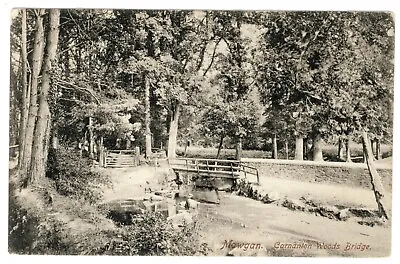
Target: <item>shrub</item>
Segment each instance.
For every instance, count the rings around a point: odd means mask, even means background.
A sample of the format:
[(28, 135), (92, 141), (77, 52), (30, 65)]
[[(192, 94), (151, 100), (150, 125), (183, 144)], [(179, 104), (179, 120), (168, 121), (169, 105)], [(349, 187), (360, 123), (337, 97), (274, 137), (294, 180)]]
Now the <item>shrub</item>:
[(131, 225), (122, 226), (109, 236), (111, 240), (97, 250), (96, 254), (115, 255), (136, 255), (153, 256), (176, 255), (180, 256), (199, 255), (207, 255), (209, 249), (205, 243), (201, 243), (196, 229), (196, 225), (190, 225), (178, 230), (173, 228), (172, 224), (168, 221), (159, 213), (149, 212), (142, 214), (133, 216)]
[(63, 147), (60, 147), (56, 150), (49, 150), (48, 163), (46, 175), (55, 182), (56, 189), (59, 194), (72, 197), (78, 199), (84, 199), (90, 203), (94, 203), (101, 199), (102, 193), (99, 187), (103, 185), (111, 184), (109, 178), (102, 174), (93, 170), (92, 166), (93, 164), (91, 160), (85, 157), (81, 157), (77, 151), (71, 149), (67, 149)]
[[(64, 225), (65, 224), (51, 217), (47, 217), (41, 208), (30, 207), (29, 205), (25, 204), (14, 194), (15, 187), (10, 183), (9, 192), (9, 200), (8, 247), (9, 253), (26, 254), (74, 254), (72, 248), (64, 242), (65, 234), (63, 231)], [(35, 196), (30, 198), (36, 201), (37, 197)]]
[(242, 179), (240, 179), (237, 183), (232, 189), (232, 191), (236, 193), (237, 195), (247, 197), (256, 200), (261, 200), (262, 198), (262, 197), (258, 192), (258, 191), (253, 188), (251, 183), (246, 180)]

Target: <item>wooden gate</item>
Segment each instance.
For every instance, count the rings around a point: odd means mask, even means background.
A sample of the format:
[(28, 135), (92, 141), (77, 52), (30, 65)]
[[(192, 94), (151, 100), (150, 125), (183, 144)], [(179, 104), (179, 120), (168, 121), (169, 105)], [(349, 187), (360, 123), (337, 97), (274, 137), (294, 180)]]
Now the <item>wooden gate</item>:
[(139, 165), (139, 153), (136, 152), (138, 151), (132, 150), (106, 150), (105, 153), (104, 158), (104, 162), (103, 166), (106, 167), (118, 168), (131, 167), (135, 167)]

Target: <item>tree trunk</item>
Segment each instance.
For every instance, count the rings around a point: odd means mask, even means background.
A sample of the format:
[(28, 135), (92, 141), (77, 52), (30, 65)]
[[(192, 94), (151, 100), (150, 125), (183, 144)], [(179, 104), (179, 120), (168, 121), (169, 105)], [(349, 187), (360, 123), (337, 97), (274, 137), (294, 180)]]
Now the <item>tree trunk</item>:
[(190, 144), (189, 145), (189, 141), (187, 141), (185, 145), (184, 152), (183, 156), (186, 157), (187, 155), (187, 151)]
[(372, 138), (370, 141), (371, 144), (372, 156), (375, 161), (374, 147), (374, 141)]
[(313, 161), (323, 161), (322, 144), (322, 138), (320, 134), (316, 134), (313, 140)]
[(303, 160), (303, 138), (304, 137), (296, 135), (298, 136), (296, 136), (295, 147), (295, 160)]
[(21, 117), (20, 123), (19, 146), (19, 155), (18, 164), (21, 165), (24, 155), (26, 128), (28, 118), (29, 102), (29, 90), (27, 80), (27, 43), (26, 20), (26, 9), (22, 9), (21, 36), (21, 50), (22, 72), (22, 83), (21, 87), (22, 91)]
[(140, 164), (140, 148), (139, 146), (135, 146), (135, 166), (139, 166)]
[[(19, 88), (18, 90), (19, 82), (18, 77), (22, 71), (21, 72), (21, 67), (19, 67), (16, 75), (12, 69), (10, 72), (10, 85), (9, 108), (9, 145), (12, 146), (18, 145), (20, 137), (19, 131), (20, 132), (21, 110), (21, 106), (18, 98)], [(16, 147), (9, 148), (9, 157), (16, 157), (16, 153), (18, 152)], [(19, 143), (19, 148), (21, 145)], [(18, 160), (19, 163), (19, 157)]]
[(289, 158), (289, 154), (288, 141), (289, 140), (285, 139), (285, 159), (288, 160)]
[(303, 156), (304, 160), (308, 160), (308, 156), (309, 152), (308, 146), (307, 142), (308, 144), (308, 138), (304, 138), (303, 141)]
[(366, 152), (366, 150), (363, 145), (363, 154), (362, 159), (363, 163), (366, 163), (367, 161)]
[(57, 45), (58, 45), (59, 25), (59, 19), (60, 13), (59, 9), (51, 9), (49, 12), (49, 30), (46, 41), (46, 50), (44, 59), (41, 88), (39, 99), (39, 106), (34, 136), (32, 151), (31, 171), (28, 175), (31, 183), (34, 183), (36, 180), (45, 176), (48, 144), (50, 132), (50, 111), (48, 101), (50, 87), (52, 64), (56, 57)]
[(150, 125), (151, 121), (150, 110), (150, 86), (149, 81), (146, 75), (144, 75), (145, 91), (145, 141), (146, 145), (145, 154), (146, 158), (150, 158), (152, 152), (151, 151), (152, 144), (151, 139), (151, 134)]
[(19, 173), (21, 179), (24, 178), (23, 184), (26, 185), (28, 182), (29, 172), (31, 165), (32, 149), (35, 126), (36, 119), (38, 110), (37, 101), (38, 79), (41, 68), (42, 62), (44, 39), (43, 19), (44, 11), (43, 9), (40, 9), (36, 20), (34, 46), (32, 57), (32, 70), (31, 77), (30, 100), (30, 104), (28, 114), (28, 118), (26, 126), (24, 145), (24, 151)]
[(273, 159), (278, 159), (278, 155), (277, 142), (277, 137), (275, 133), (273, 136), (272, 143), (273, 141), (273, 151), (272, 153)]
[(343, 139), (341, 138), (339, 138), (338, 143), (338, 156), (337, 156), (340, 161), (344, 161), (345, 159), (345, 143)]
[(346, 155), (346, 162), (352, 162), (351, 157), (351, 150), (350, 143), (350, 139), (346, 139), (345, 141)]
[(99, 145), (98, 150), (99, 148), (99, 165), (100, 167), (104, 167), (104, 151), (103, 140), (103, 136), (100, 136)]
[(386, 203), (385, 196), (385, 192), (382, 184), (382, 180), (376, 169), (374, 165), (372, 149), (370, 145), (370, 141), (369, 141), (367, 132), (364, 129), (362, 132), (362, 137), (363, 147), (365, 151), (366, 159), (367, 164), (370, 176), (370, 179), (375, 197), (376, 203), (377, 203), (379, 216), (384, 218), (389, 219)]
[(168, 147), (168, 158), (175, 158), (176, 156), (176, 145), (178, 128), (178, 124), (180, 112), (180, 104), (177, 100), (175, 107), (175, 108), (171, 116), (171, 118), (169, 130)]
[(221, 136), (218, 148), (216, 159), (219, 159), (220, 158), (221, 150), (223, 145), (223, 141), (225, 137), (226, 136), (222, 135)]
[(382, 158), (381, 146), (380, 139), (378, 139), (377, 137), (375, 146), (376, 148), (376, 160), (381, 160)]
[(44, 155), (43, 164), (44, 168), (43, 175), (47, 174), (46, 173), (46, 171), (48, 156), (48, 151), (50, 144), (50, 139), (52, 123), (51, 118), (49, 118), (47, 124), (45, 135), (44, 148)]
[(57, 133), (57, 129), (53, 126), (52, 134), (51, 139), (51, 145), (52, 149), (58, 149), (58, 142), (59, 142)]
[(94, 141), (93, 124), (93, 118), (91, 117), (89, 117), (88, 127), (89, 137), (89, 157), (90, 159), (94, 159)]
[(242, 138), (241, 136), (236, 144), (236, 152), (235, 159), (240, 161), (242, 156)]

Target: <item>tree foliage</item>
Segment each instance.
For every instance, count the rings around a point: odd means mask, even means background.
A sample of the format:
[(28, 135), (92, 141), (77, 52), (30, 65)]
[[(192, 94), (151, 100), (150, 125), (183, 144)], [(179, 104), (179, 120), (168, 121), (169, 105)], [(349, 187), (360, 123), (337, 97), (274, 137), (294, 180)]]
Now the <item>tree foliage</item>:
[[(153, 139), (153, 147), (165, 147), (168, 141), (185, 142), (192, 137), (197, 137), (196, 142), (209, 142), (215, 146), (223, 136), (235, 141), (243, 138), (247, 143), (277, 134), (279, 140), (292, 140), (293, 135), (311, 138), (318, 134), (328, 141), (338, 137), (358, 139), (360, 126), (365, 127), (373, 138), (391, 141), (392, 120), (394, 24), (391, 13), (377, 12), (269, 12), (162, 10), (76, 10), (62, 9), (60, 13), (59, 42), (56, 61), (51, 70), (52, 77), (48, 101), (52, 118), (51, 130), (66, 142), (80, 141), (92, 130), (95, 139), (102, 136), (113, 141), (134, 134), (137, 143), (143, 148), (146, 131), (146, 101), (150, 102), (150, 129)], [(12, 67), (16, 86), (14, 94), (16, 105), (22, 105), (19, 56), (21, 48), (21, 16), (17, 16), (12, 23)], [(32, 68), (39, 11), (27, 10), (27, 43), (28, 65)], [(36, 83), (35, 71), (28, 69), (28, 82)], [(44, 34), (48, 32), (48, 16), (44, 15)], [(146, 96), (146, 82), (150, 91)], [(89, 128), (89, 116), (93, 123)], [(252, 146), (262, 146), (253, 142)]]

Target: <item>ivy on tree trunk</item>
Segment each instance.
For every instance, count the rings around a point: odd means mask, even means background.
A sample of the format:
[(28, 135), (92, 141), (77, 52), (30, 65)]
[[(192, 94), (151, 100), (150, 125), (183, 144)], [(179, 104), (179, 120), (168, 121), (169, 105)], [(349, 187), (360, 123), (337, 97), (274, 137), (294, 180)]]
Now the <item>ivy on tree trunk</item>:
[(42, 80), (39, 98), (39, 106), (37, 119), (34, 134), (32, 153), (31, 169), (28, 175), (30, 182), (34, 182), (37, 177), (44, 177), (46, 168), (47, 151), (50, 132), (50, 112), (48, 100), (50, 87), (52, 64), (55, 60), (58, 43), (59, 27), (59, 21), (60, 13), (59, 9), (51, 9), (49, 12), (49, 29), (46, 41), (46, 49), (44, 57)]
[(26, 125), (24, 148), (23, 158), (21, 163), (19, 166), (19, 173), (21, 178), (24, 182), (21, 184), (26, 185), (30, 174), (32, 151), (34, 132), (38, 109), (37, 102), (38, 83), (39, 75), (41, 70), (43, 53), (44, 41), (44, 35), (43, 20), (44, 10), (40, 9), (37, 13), (35, 29), (34, 47), (32, 57), (32, 66), (30, 94), (30, 98), (28, 115), (28, 119)]

